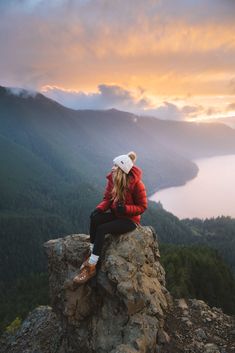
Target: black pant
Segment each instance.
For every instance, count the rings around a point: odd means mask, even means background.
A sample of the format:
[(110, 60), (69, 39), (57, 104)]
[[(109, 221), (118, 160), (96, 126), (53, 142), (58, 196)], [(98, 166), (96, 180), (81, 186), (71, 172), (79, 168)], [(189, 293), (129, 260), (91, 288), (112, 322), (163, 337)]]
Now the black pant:
[(100, 256), (104, 240), (106, 234), (120, 234), (128, 232), (134, 230), (137, 226), (132, 220), (128, 219), (124, 219), (116, 218), (114, 214), (110, 213), (100, 213), (100, 214), (93, 216), (90, 221), (90, 242), (94, 244), (93, 254)]

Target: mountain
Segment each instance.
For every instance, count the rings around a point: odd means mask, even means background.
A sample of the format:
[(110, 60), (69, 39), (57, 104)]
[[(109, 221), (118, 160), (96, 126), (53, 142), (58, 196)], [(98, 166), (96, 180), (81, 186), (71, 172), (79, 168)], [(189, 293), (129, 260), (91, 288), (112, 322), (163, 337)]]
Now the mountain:
[(195, 242), (206, 245), (217, 250), (221, 255), (229, 266), (235, 275), (235, 219), (228, 216), (221, 216), (219, 217), (213, 217), (209, 219), (202, 220), (197, 218), (189, 219), (184, 219), (181, 221), (181, 225), (191, 229), (192, 234)]
[(182, 122), (146, 117), (140, 117), (133, 114), (112, 109), (104, 111), (88, 110), (75, 111), (64, 107), (40, 94), (34, 96), (24, 95), (12, 95), (8, 89), (0, 87), (0, 136), (6, 138), (5, 143), (14, 143), (31, 153), (40, 160), (59, 177), (65, 178), (78, 177), (82, 180), (90, 180), (94, 186), (104, 187), (104, 176), (111, 166), (113, 157), (129, 150), (135, 150), (139, 156), (138, 162), (145, 172), (143, 178), (148, 188), (149, 194), (156, 190), (175, 185), (180, 185), (197, 175), (198, 168), (190, 159), (215, 155), (235, 153), (235, 131), (224, 124), (213, 124)]
[[(139, 116), (113, 109), (105, 111), (94, 111), (90, 110), (78, 111), (66, 108), (40, 94), (12, 94), (9, 89), (0, 86), (0, 160), (1, 164), (0, 185), (0, 290), (1, 294), (0, 323), (10, 310), (17, 311), (15, 306), (16, 292), (18, 302), (24, 301), (24, 313), (29, 308), (30, 300), (44, 291), (45, 280), (46, 260), (42, 250), (42, 243), (50, 238), (81, 232), (89, 233), (89, 215), (102, 196), (106, 181), (105, 176), (112, 166), (112, 160), (116, 155), (135, 150), (138, 156), (137, 164), (143, 169), (143, 179), (146, 185), (148, 197), (156, 190), (175, 185), (180, 185), (197, 175), (198, 168), (189, 158), (230, 153), (235, 153), (235, 131), (221, 124), (201, 124), (167, 121)], [(201, 230), (196, 232), (192, 225), (182, 223), (173, 215), (162, 209), (160, 204), (149, 201), (149, 207), (143, 218), (143, 223), (152, 225), (158, 230), (161, 241), (188, 244), (195, 243)], [(35, 293), (35, 286), (42, 288)], [(24, 296), (28, 290), (29, 295)]]
[(168, 148), (185, 157), (191, 159), (210, 157), (217, 155), (230, 154), (234, 154), (235, 134), (235, 130), (224, 124), (217, 122), (199, 123), (195, 122), (173, 121), (167, 121), (158, 119), (156, 124), (154, 117), (150, 119), (140, 119), (139, 124), (143, 130), (154, 133), (156, 140), (161, 143), (166, 144)]
[(215, 119), (211, 118), (207, 120), (205, 120), (205, 122), (218, 123), (224, 124), (234, 129), (235, 129), (235, 116), (231, 116), (227, 117), (222, 117)]
[(198, 170), (196, 165), (184, 157), (179, 155), (158, 142), (153, 135), (151, 140), (148, 133), (144, 133), (133, 120), (134, 115), (113, 110), (105, 111), (75, 111), (64, 107), (40, 94), (33, 97), (29, 96), (17, 96), (10, 94), (8, 90), (0, 88), (0, 120), (1, 136), (11, 143), (13, 142), (31, 153), (49, 167), (59, 177), (78, 177), (84, 180), (88, 179), (95, 186), (104, 186), (104, 175), (112, 165), (112, 159), (117, 155), (129, 150), (134, 149), (139, 156), (139, 163), (146, 171), (144, 176), (150, 192), (157, 188), (165, 187), (170, 185), (183, 183), (196, 175)]
[[(198, 124), (185, 122), (165, 121), (153, 118), (142, 117), (113, 109), (105, 111), (82, 110), (78, 111), (66, 108), (41, 94), (29, 95), (24, 92), (16, 95), (6, 88), (0, 86), (0, 159), (1, 163), (0, 188), (0, 218), (1, 234), (0, 238), (1, 272), (0, 281), (15, 278), (28, 272), (28, 267), (39, 272), (45, 268), (43, 257), (40, 244), (50, 236), (77, 231), (88, 231), (89, 214), (100, 199), (106, 182), (105, 175), (110, 170), (114, 156), (134, 149), (138, 156), (138, 165), (143, 168), (143, 179), (146, 185), (148, 195), (164, 187), (182, 184), (197, 174), (198, 168), (190, 159), (214, 154), (235, 153), (235, 130), (220, 124)], [(149, 223), (158, 226), (162, 223), (157, 221), (156, 213), (152, 207), (154, 203), (149, 201), (149, 210), (145, 213)], [(191, 238), (189, 228), (181, 225), (171, 234), (177, 234), (179, 240)], [(178, 223), (166, 216), (166, 223), (171, 224), (173, 229)], [(167, 213), (162, 212), (162, 220)], [(23, 251), (26, 256), (19, 256)]]

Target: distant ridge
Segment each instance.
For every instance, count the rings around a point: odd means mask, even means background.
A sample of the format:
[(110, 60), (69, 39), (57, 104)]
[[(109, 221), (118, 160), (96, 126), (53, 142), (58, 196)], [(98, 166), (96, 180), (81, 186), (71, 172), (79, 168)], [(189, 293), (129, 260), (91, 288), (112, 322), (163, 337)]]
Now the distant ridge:
[[(0, 122), (1, 136), (31, 152), (59, 173), (79, 176), (97, 185), (104, 186), (104, 176), (110, 168), (113, 157), (126, 151), (135, 150), (138, 156), (138, 163), (144, 170), (143, 177), (148, 187), (148, 193), (150, 194), (157, 190), (171, 186), (184, 184), (188, 180), (196, 176), (199, 170), (192, 159), (235, 153), (235, 130), (221, 123), (202, 123), (184, 122), (139, 116), (128, 112), (124, 112), (114, 108), (107, 110), (75, 110), (67, 108), (55, 101), (46, 97), (40, 93), (35, 93), (31, 96), (27, 96), (24, 90), (24, 99), (20, 94), (9, 93), (9, 88), (0, 87)], [(97, 164), (100, 168), (97, 174)]]

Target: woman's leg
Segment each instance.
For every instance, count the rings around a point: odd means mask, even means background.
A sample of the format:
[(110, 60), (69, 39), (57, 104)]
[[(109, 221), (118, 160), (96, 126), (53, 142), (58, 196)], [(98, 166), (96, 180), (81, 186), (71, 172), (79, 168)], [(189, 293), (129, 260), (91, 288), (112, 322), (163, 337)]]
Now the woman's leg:
[[(74, 277), (73, 282), (75, 284), (80, 284), (84, 283), (91, 278), (96, 275), (96, 265), (98, 261), (102, 248), (104, 240), (105, 234), (111, 233), (114, 234), (121, 234), (130, 231), (134, 230), (136, 228), (136, 224), (129, 219), (116, 219), (114, 215), (109, 213), (105, 214), (102, 214), (102, 217), (97, 217), (97, 221), (92, 221), (92, 225), (93, 227), (91, 234), (94, 241), (94, 248), (91, 255), (80, 271), (78, 275)], [(98, 225), (99, 221), (104, 223)], [(92, 232), (96, 230), (95, 234), (92, 233)], [(107, 221), (111, 219), (111, 221)]]
[(109, 222), (117, 218), (111, 213), (105, 213), (105, 212), (96, 215), (92, 217), (91, 216), (90, 223), (90, 241), (93, 245), (94, 244), (96, 235), (96, 230), (98, 226), (104, 223)]
[(90, 222), (90, 251), (86, 254), (83, 262), (80, 268), (81, 269), (82, 269), (89, 259), (91, 254), (93, 253), (94, 241), (95, 243), (96, 230), (99, 225), (105, 223), (105, 222), (109, 222), (114, 219), (115, 219), (114, 215), (112, 213), (108, 212), (106, 213), (104, 212), (91, 217)]
[(106, 234), (110, 233), (113, 234), (122, 234), (133, 230), (137, 227), (135, 223), (129, 219), (117, 219), (117, 218), (113, 220), (112, 221), (101, 224), (97, 226), (96, 230), (96, 234), (94, 243), (93, 254), (97, 256), (100, 256), (103, 245), (104, 239)]

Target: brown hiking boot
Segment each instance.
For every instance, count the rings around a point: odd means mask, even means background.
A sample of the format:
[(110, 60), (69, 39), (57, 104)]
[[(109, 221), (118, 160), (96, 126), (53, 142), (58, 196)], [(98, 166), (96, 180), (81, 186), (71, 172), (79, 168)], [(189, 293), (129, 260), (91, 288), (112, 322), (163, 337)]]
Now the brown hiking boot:
[(84, 268), (84, 267), (88, 262), (89, 258), (91, 254), (91, 251), (89, 250), (84, 257), (82, 265), (80, 266), (80, 270)]
[(82, 284), (86, 282), (91, 278), (96, 275), (96, 265), (91, 264), (90, 265), (88, 261), (84, 263), (84, 267), (80, 270), (79, 274), (74, 277), (73, 280), (73, 284), (78, 285)]

